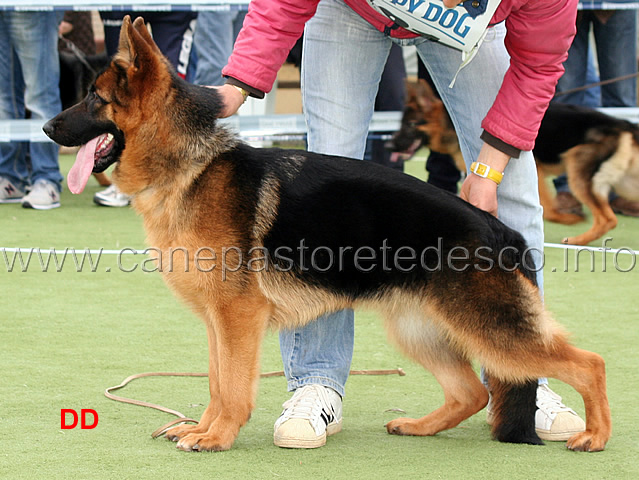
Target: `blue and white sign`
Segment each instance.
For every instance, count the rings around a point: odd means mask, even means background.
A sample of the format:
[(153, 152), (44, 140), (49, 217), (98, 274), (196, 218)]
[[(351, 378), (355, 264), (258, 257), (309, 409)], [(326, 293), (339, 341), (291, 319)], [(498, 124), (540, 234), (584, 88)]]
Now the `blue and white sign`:
[(467, 53), (479, 46), (484, 37), (489, 23), (501, 0), (469, 0), (450, 9), (444, 6), (442, 0), (367, 0), (371, 6), (400, 26), (419, 35), (444, 44)]

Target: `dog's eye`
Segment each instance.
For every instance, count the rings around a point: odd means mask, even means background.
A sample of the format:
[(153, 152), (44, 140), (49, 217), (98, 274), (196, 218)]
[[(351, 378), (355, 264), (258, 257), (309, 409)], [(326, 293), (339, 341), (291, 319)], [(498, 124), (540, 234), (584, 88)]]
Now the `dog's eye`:
[(408, 122), (409, 127), (414, 128), (425, 124), (426, 122), (422, 120), (419, 121), (416, 120)]
[(108, 104), (109, 102), (102, 97), (96, 92), (93, 92), (94, 97), (97, 102), (101, 104)]
[(95, 85), (92, 85), (89, 90), (89, 97), (93, 102), (93, 103), (98, 105), (99, 106), (104, 105), (110, 103), (98, 94)]

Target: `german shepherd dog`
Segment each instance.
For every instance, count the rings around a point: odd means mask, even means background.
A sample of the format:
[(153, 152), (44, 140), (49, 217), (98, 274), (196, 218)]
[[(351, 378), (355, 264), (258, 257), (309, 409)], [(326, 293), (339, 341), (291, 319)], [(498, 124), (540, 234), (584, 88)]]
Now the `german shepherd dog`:
[(490, 376), (495, 418), (492, 435), (502, 442), (541, 444), (534, 430), (536, 379), (543, 376), (561, 379), (574, 387), (584, 398), (588, 428), (567, 441), (568, 448), (580, 451), (602, 451), (612, 431), (606, 392), (604, 362), (600, 356), (569, 345), (565, 333), (544, 309), (522, 237), (489, 214), (412, 177), (373, 164), (294, 150), (251, 148), (216, 122), (222, 105), (216, 90), (192, 85), (180, 80), (153, 42), (141, 18), (132, 23), (127, 16), (122, 27), (119, 50), (83, 102), (59, 114), (44, 126), (45, 133), (61, 145), (83, 145), (69, 177), (69, 189), (80, 191), (89, 175), (116, 162), (113, 178), (122, 192), (133, 196), (132, 205), (143, 218), (149, 242), (168, 258), (177, 252), (186, 263), (179, 268), (161, 268), (166, 283), (203, 319), (208, 332), (210, 401), (198, 425), (174, 427), (165, 435), (185, 451), (228, 450), (253, 410), (258, 382), (260, 344), (267, 327), (284, 328), (304, 325), (325, 313), (351, 307), (372, 306), (384, 314), (389, 335), (402, 351), (432, 372), (445, 391), (445, 405), (420, 419), (399, 418), (386, 424), (388, 433), (400, 435), (432, 435), (455, 426), (486, 406), (489, 394), (471, 367), (471, 358), (480, 360)]
[[(551, 103), (542, 121), (533, 152), (537, 166), (540, 201), (544, 209), (544, 220), (570, 225), (584, 220), (581, 215), (558, 212), (546, 182), (546, 176), (567, 173), (570, 188), (575, 197), (589, 208), (593, 216), (593, 224), (589, 230), (577, 236), (564, 238), (562, 243), (580, 245), (585, 245), (601, 237), (617, 226), (617, 219), (609, 203), (609, 195), (612, 190), (631, 200), (639, 200), (639, 128), (630, 122), (607, 115), (594, 109), (559, 103)], [(386, 146), (407, 161), (417, 150), (425, 145), (435, 151), (451, 155), (457, 168), (463, 173), (466, 169), (454, 128), (441, 100), (436, 96), (427, 82), (421, 80), (417, 83), (409, 83), (407, 91), (407, 100), (400, 129)]]

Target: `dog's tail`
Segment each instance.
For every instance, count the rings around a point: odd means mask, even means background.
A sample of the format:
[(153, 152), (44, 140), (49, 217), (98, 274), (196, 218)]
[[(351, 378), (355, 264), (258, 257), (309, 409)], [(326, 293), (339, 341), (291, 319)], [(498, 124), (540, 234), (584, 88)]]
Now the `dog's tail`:
[(532, 380), (522, 384), (516, 384), (503, 382), (491, 377), (490, 381), (491, 393), (491, 409), (493, 413), (492, 432), (493, 437), (499, 441), (510, 443), (521, 443), (537, 445), (544, 445), (535, 430), (535, 424), (536, 400), (537, 380)]

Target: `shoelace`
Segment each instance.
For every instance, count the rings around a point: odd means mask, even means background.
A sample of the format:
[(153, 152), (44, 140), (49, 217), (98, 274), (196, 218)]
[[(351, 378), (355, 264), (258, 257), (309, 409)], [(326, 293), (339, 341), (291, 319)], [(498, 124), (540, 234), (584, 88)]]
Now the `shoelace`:
[(306, 419), (313, 418), (318, 418), (324, 408), (329, 412), (333, 410), (330, 407), (331, 403), (325, 388), (318, 385), (309, 385), (299, 389), (294, 393), (293, 397), (283, 404), (285, 410), (283, 414), (287, 419), (298, 418), (302, 418)]
[(539, 409), (550, 414), (557, 414), (563, 412), (572, 412), (574, 413), (572, 409), (564, 405), (560, 396), (550, 390), (546, 385), (543, 385), (538, 388), (537, 405), (538, 409)]

